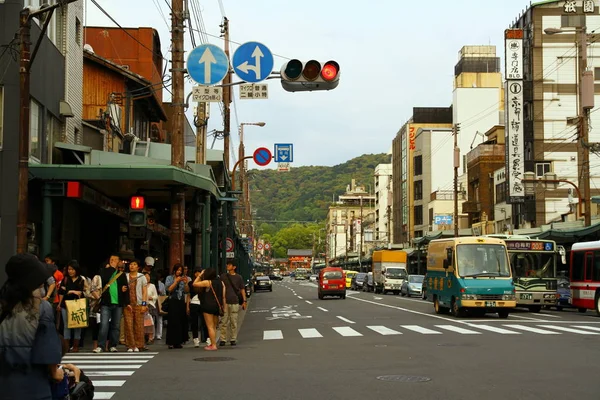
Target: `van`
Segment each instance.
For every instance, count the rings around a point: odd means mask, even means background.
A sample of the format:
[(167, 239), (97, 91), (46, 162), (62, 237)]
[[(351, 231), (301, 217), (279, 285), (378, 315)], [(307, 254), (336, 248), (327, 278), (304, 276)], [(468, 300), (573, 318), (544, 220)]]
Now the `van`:
[(318, 298), (322, 300), (326, 296), (338, 296), (344, 300), (346, 296), (346, 277), (343, 269), (338, 267), (326, 267), (320, 271), (318, 283)]

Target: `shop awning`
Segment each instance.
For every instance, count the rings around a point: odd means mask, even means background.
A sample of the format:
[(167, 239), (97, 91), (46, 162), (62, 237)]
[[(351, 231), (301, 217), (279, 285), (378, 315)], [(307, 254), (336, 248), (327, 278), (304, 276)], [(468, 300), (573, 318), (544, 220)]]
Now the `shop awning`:
[(212, 174), (201, 175), (169, 165), (82, 165), (60, 164), (29, 164), (29, 174), (35, 179), (47, 181), (57, 180), (62, 181), (81, 181), (111, 198), (127, 197), (135, 193), (147, 191), (151, 197), (159, 198), (168, 203), (171, 189), (176, 186), (186, 187), (186, 197), (191, 198), (195, 190), (199, 189), (210, 193), (218, 200), (226, 200), (226, 194), (220, 192)]

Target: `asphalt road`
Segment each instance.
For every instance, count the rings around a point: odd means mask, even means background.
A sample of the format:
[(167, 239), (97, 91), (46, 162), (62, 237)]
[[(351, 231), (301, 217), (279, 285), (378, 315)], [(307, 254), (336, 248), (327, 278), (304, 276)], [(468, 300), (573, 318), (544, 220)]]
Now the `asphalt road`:
[(225, 346), (215, 353), (189, 347), (179, 350), (167, 350), (165, 346), (154, 345), (152, 349), (158, 354), (140, 353), (134, 361), (126, 352), (95, 362), (92, 355), (79, 354), (80, 359), (113, 368), (99, 371), (128, 372), (126, 377), (91, 377), (101, 384), (108, 380), (118, 380), (114, 387), (107, 385), (97, 388), (101, 398), (124, 399), (162, 399), (167, 397), (183, 399), (395, 399), (502, 399), (597, 398), (600, 388), (597, 372), (600, 349), (600, 319), (591, 312), (582, 315), (572, 310), (513, 313), (508, 319), (502, 320), (491, 314), (483, 318), (458, 319), (434, 314), (431, 303), (418, 299), (349, 291), (347, 298), (318, 300), (316, 285), (305, 281), (275, 282), (273, 292), (254, 293), (241, 328), (238, 347)]

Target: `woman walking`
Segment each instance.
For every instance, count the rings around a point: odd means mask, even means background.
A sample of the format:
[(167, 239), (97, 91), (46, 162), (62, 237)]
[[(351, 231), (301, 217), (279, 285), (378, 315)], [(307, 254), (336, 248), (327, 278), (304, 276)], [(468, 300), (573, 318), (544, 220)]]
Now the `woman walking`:
[(58, 308), (61, 312), (64, 329), (63, 330), (63, 335), (65, 343), (68, 349), (71, 338), (71, 334), (73, 331), (73, 346), (71, 352), (75, 353), (79, 352), (79, 344), (81, 336), (81, 328), (72, 329), (68, 328), (68, 314), (66, 305), (66, 301), (84, 298), (89, 291), (86, 279), (81, 276), (81, 268), (76, 260), (71, 260), (67, 265), (67, 277), (62, 281), (59, 293), (60, 298)]
[(62, 346), (55, 326), (54, 309), (47, 301), (42, 300), (38, 290), (51, 275), (50, 269), (31, 254), (18, 254), (8, 260), (5, 270), (8, 279), (0, 289), (0, 352), (2, 360), (0, 364), (0, 379), (1, 397), (8, 399), (52, 400), (51, 382), (61, 382), (64, 378), (64, 371), (58, 368), (62, 355)]
[(189, 290), (187, 283), (187, 277), (183, 275), (183, 266), (178, 263), (173, 267), (173, 274), (168, 276), (165, 283), (166, 289), (168, 296), (168, 322), (166, 340), (169, 349), (175, 348), (180, 349), (187, 338), (187, 325), (185, 297)]
[(125, 339), (128, 352), (136, 352), (146, 350), (144, 338), (144, 316), (147, 311), (147, 284), (146, 277), (138, 272), (139, 268), (139, 262), (135, 260), (129, 264), (129, 272), (127, 275), (128, 287), (128, 291), (130, 299), (130, 304), (124, 310), (125, 332)]
[(203, 288), (201, 299), (202, 309), (208, 332), (211, 344), (203, 348), (209, 351), (217, 350), (216, 332), (216, 328), (219, 322), (219, 317), (223, 315), (224, 310), (223, 308), (226, 303), (225, 290), (225, 285), (217, 276), (215, 268), (208, 268), (200, 273), (196, 278), (193, 284), (194, 288)]
[(148, 283), (147, 285), (148, 311), (144, 319), (144, 324), (145, 332), (148, 336), (148, 340), (147, 344), (153, 344), (155, 335), (155, 328), (154, 323), (148, 325), (146, 320), (148, 315), (151, 317), (152, 321), (156, 321), (158, 314), (157, 306), (158, 294), (155, 285), (151, 281), (151, 276), (149, 272), (146, 272), (144, 275)]

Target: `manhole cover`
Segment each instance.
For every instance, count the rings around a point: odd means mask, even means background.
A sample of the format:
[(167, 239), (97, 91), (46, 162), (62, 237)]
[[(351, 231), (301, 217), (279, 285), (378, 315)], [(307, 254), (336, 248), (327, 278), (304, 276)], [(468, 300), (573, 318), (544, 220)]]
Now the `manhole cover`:
[(208, 362), (212, 362), (231, 361), (235, 359), (231, 357), (202, 357), (200, 358), (195, 358), (194, 361)]
[(378, 380), (384, 381), (388, 381), (408, 383), (413, 383), (426, 382), (431, 380), (431, 378), (423, 376), (400, 375), (386, 375), (377, 377)]

